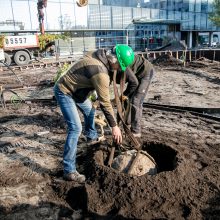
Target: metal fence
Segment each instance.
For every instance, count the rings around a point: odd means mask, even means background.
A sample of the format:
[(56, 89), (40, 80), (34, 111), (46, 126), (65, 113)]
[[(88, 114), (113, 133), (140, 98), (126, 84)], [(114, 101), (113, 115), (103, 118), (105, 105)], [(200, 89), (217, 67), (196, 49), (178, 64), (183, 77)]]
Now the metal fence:
[(65, 40), (57, 40), (55, 45), (56, 47), (56, 52), (57, 52), (59, 56), (80, 56), (89, 51), (102, 48), (109, 49), (113, 48), (116, 44), (126, 44), (132, 47), (133, 50), (137, 52), (139, 51), (144, 52), (144, 51), (154, 49), (159, 47), (163, 45), (163, 42), (164, 41), (152, 41), (151, 39), (145, 38), (140, 38), (128, 36), (123, 36), (107, 37), (99, 36), (93, 37), (95, 36), (91, 37), (74, 37), (64, 41)]

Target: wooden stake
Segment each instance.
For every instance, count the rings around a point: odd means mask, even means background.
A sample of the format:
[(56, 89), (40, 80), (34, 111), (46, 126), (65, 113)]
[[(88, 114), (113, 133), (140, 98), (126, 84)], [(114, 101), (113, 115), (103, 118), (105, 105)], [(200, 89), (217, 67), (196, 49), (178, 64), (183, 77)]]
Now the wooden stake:
[(113, 142), (112, 146), (111, 151), (108, 162), (108, 166), (111, 167), (114, 157), (115, 147), (115, 143)]
[(213, 62), (215, 59), (216, 50), (213, 50)]

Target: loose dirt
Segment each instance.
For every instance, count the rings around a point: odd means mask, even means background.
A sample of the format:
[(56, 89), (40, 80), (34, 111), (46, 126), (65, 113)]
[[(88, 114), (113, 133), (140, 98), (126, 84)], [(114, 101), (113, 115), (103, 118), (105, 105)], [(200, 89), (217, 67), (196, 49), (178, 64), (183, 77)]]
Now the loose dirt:
[[(143, 134), (141, 141), (144, 150), (148, 152), (155, 160), (158, 166), (158, 174), (153, 176), (145, 175), (140, 177), (119, 173), (114, 169), (107, 166), (111, 144), (110, 130), (105, 126), (106, 141), (93, 147), (87, 147), (84, 138), (80, 137), (77, 155), (77, 169), (87, 177), (86, 183), (81, 185), (62, 180), (62, 156), (66, 133), (66, 126), (61, 113), (55, 103), (29, 103), (16, 105), (7, 105), (6, 109), (0, 108), (0, 219), (122, 219), (218, 219), (220, 215), (220, 181), (219, 177), (220, 169), (220, 122), (186, 113), (170, 112), (144, 108), (142, 124)], [(183, 69), (168, 67), (158, 69), (151, 86), (147, 100), (152, 103), (171, 104), (186, 106), (219, 107), (219, 91), (220, 86), (218, 72), (212, 67), (200, 68), (190, 67)], [(32, 84), (32, 75), (35, 82), (52, 79), (55, 69), (51, 70), (44, 69), (36, 71), (36, 75), (32, 72), (21, 72), (26, 83)], [(50, 85), (32, 92), (38, 93), (40, 98), (53, 93)], [(4, 72), (2, 85), (13, 82)], [(123, 147), (130, 148), (130, 143), (124, 139)], [(26, 91), (21, 94), (25, 97), (30, 93)], [(160, 100), (153, 97), (160, 95)], [(117, 149), (115, 156), (120, 153)]]

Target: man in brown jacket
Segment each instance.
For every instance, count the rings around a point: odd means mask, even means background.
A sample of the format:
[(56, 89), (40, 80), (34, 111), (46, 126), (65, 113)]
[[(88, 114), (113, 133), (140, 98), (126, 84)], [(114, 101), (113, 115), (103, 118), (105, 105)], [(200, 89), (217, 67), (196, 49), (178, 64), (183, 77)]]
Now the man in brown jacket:
[(119, 144), (122, 142), (122, 137), (121, 132), (116, 122), (112, 105), (111, 106), (109, 87), (110, 83), (110, 79), (109, 75), (111, 71), (122, 69), (123, 71), (134, 61), (134, 52), (128, 45), (116, 45), (116, 55), (108, 54), (106, 50), (102, 49), (89, 53), (77, 62), (73, 64), (57, 82), (54, 87), (54, 93), (62, 112), (68, 127), (68, 132), (64, 148), (63, 160), (64, 170), (64, 179), (72, 181), (85, 182), (85, 176), (76, 172), (76, 155), (78, 139), (82, 131), (82, 126), (78, 112), (78, 108), (83, 113), (85, 129), (84, 134), (87, 138), (87, 142), (91, 142), (96, 141), (98, 137), (94, 122), (95, 110), (92, 106), (91, 102), (88, 98), (88, 94), (92, 91), (95, 90), (97, 94), (101, 108), (107, 120), (109, 125), (112, 129), (112, 133), (113, 141)]

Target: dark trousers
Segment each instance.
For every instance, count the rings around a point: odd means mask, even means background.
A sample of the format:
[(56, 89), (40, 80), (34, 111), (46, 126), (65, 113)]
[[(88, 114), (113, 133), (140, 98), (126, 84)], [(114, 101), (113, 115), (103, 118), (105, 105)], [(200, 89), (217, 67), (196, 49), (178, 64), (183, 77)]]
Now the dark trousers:
[(147, 75), (140, 80), (138, 88), (136, 90), (130, 100), (130, 111), (127, 120), (127, 124), (130, 124), (131, 126), (131, 131), (134, 133), (141, 133), (141, 123), (143, 108), (143, 103), (148, 91), (152, 78), (154, 73), (154, 69), (151, 69)]

